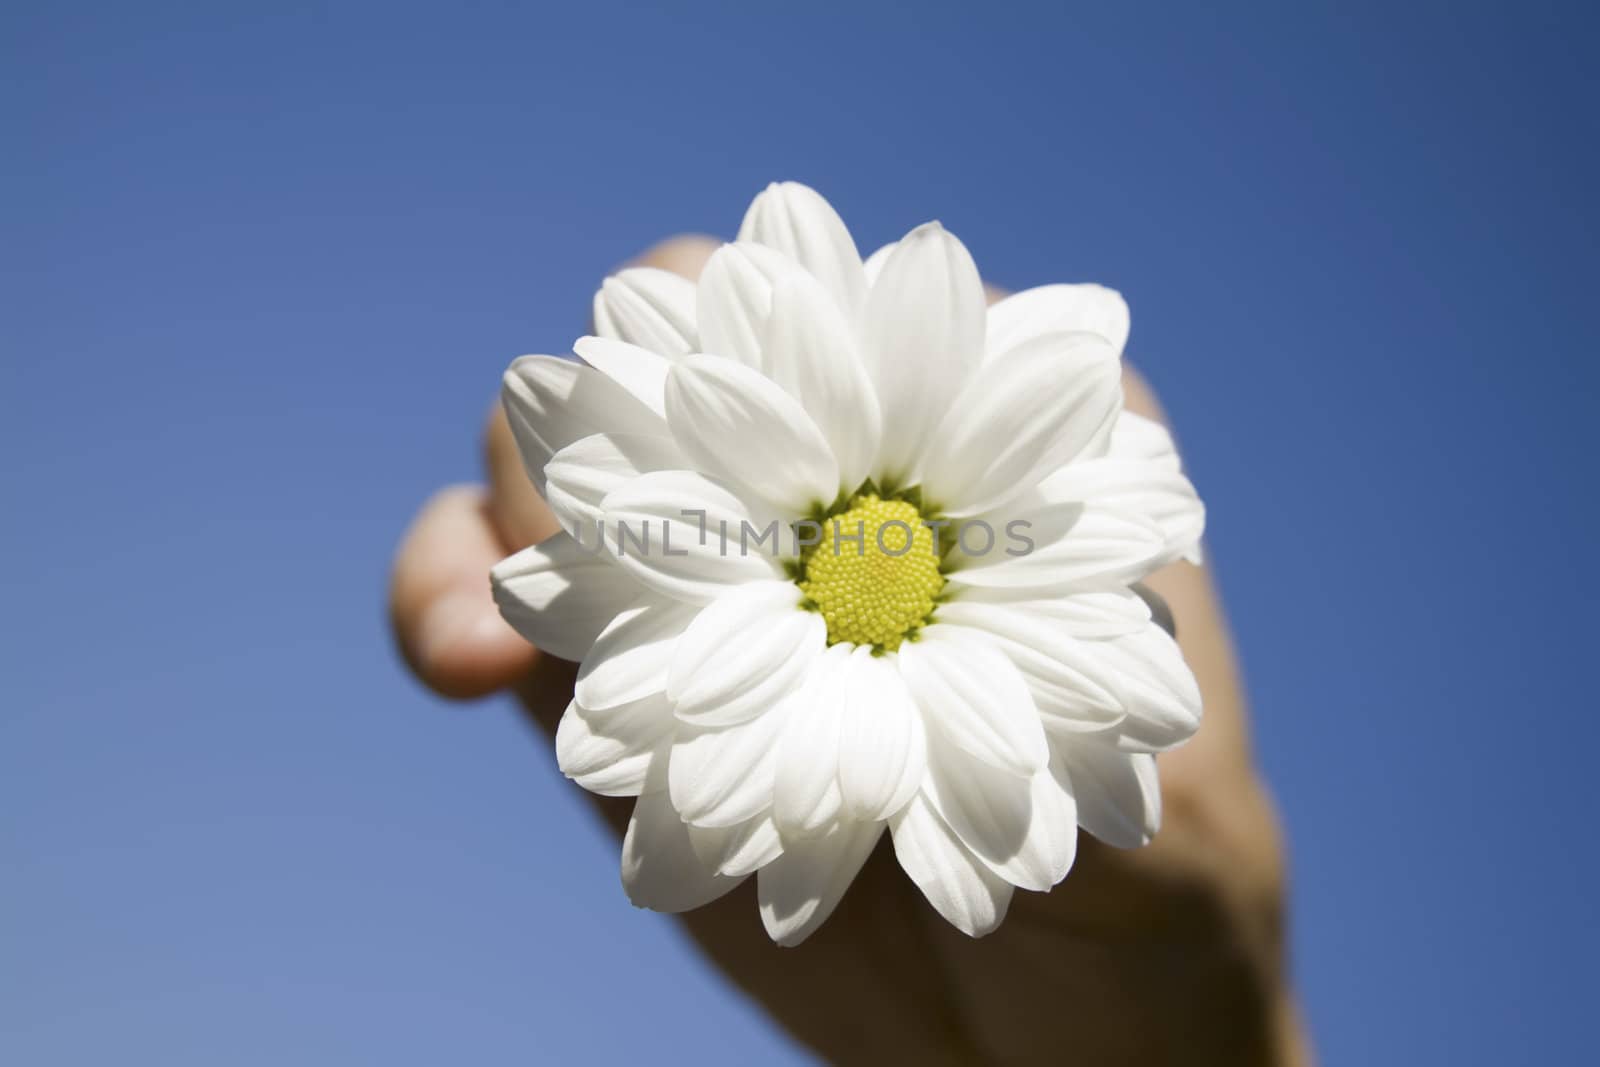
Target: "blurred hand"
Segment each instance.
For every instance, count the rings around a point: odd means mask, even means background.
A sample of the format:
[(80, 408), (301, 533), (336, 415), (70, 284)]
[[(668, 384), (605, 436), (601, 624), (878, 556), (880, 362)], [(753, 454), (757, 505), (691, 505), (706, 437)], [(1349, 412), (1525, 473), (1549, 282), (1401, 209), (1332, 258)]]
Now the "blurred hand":
[[(970, 939), (939, 918), (896, 864), (886, 835), (828, 922), (796, 949), (774, 947), (760, 927), (752, 880), (711, 904), (680, 917), (706, 954), (792, 1034), (832, 1062), (847, 1064), (1079, 1063), (1087, 1065), (1308, 1064), (1287, 986), (1283, 942), (1283, 859), (1273, 807), (1252, 765), (1244, 705), (1226, 627), (1214, 589), (1203, 569), (1178, 562), (1146, 581), (1171, 607), (1180, 643), (1199, 681), (1206, 707), (1202, 728), (1188, 744), (1159, 757), (1164, 819), (1153, 844), (1131, 852), (1116, 851), (1082, 834), (1075, 869), (1048, 895), (1017, 891), (1004, 924), (984, 939)], [(442, 490), (423, 507), (399, 549), (392, 582), (392, 622), (405, 660), (423, 683), (442, 695), (465, 699), (514, 688), (529, 716), (551, 735), (571, 696), (576, 666), (532, 649), (502, 621), (490, 597), (489, 568), (504, 556), (557, 532), (557, 523), (527, 478), (499, 404), (490, 415), (486, 438), (487, 488), (460, 486)], [(705, 238), (677, 238), (652, 250), (640, 262), (694, 277), (717, 243)], [(1161, 418), (1149, 389), (1131, 372), (1125, 384), (1130, 409)], [(632, 799), (593, 798), (618, 833), (625, 827)]]

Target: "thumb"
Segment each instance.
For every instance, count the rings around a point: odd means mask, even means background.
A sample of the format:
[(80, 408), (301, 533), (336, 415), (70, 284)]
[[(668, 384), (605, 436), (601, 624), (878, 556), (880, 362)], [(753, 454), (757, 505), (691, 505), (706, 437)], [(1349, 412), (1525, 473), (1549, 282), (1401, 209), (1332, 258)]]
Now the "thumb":
[(396, 641), (405, 660), (424, 683), (443, 696), (464, 699), (487, 695), (512, 683), (531, 669), (540, 655), (505, 623), (491, 597), (489, 571), (506, 553), (490, 518), (484, 492), (476, 486), (456, 486), (439, 491), (423, 508), (404, 537), (397, 552), (390, 585), (390, 615)]

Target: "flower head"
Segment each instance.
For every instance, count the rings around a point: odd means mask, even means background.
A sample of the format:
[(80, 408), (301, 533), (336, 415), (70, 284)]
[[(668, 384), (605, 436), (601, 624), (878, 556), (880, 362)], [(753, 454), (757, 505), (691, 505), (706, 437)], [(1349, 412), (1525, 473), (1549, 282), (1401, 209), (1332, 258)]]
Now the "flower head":
[(751, 205), (737, 239), (713, 254), (697, 284), (655, 269), (628, 269), (606, 280), (595, 299), (596, 334), (575, 344), (578, 358), (523, 356), (505, 374), (504, 402), (529, 472), (564, 531), (501, 562), (492, 579), (505, 618), (541, 649), (583, 664), (555, 745), (563, 772), (594, 793), (638, 797), (623, 846), (622, 881), (635, 904), (668, 912), (696, 908), (756, 874), (763, 922), (775, 941), (797, 944), (825, 920), (886, 828), (901, 866), (945, 918), (975, 937), (999, 925), (1015, 888), (1046, 891), (1069, 872), (1079, 826), (1115, 846), (1137, 847), (1156, 832), (1160, 815), (1154, 753), (1182, 742), (1198, 727), (1199, 693), (1177, 647), (1130, 585), (1165, 563), (1197, 553), (1204, 513), (1161, 426), (1122, 409), (1120, 358), (1129, 318), (1119, 294), (1095, 285), (1053, 285), (1022, 292), (989, 308), (968, 250), (935, 222), (862, 261), (843, 222), (816, 191), (790, 182), (769, 186)]

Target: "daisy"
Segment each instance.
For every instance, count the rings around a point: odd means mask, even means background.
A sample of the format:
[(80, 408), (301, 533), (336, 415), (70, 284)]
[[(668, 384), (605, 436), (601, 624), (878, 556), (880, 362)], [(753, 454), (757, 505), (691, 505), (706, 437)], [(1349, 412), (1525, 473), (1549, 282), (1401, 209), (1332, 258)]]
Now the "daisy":
[(622, 849), (622, 882), (635, 905), (673, 913), (711, 902), (754, 873), (764, 927), (780, 945), (798, 944), (825, 921), (886, 829), (901, 867), (942, 916), (974, 937), (999, 925), (1015, 888), (1048, 891), (1073, 865), (1078, 827), (1117, 847), (1148, 843), (1161, 818), (1154, 754), (1185, 741), (1199, 725), (1200, 693), (1176, 645), (1129, 586), (1162, 565), (1197, 553), (1204, 513), (1164, 428), (1123, 409), (1119, 365), (1130, 322), (1121, 296), (1098, 285), (1044, 285), (987, 307), (978, 271), (962, 242), (933, 221), (863, 262), (845, 225), (822, 196), (800, 184), (772, 184), (751, 205), (736, 239), (713, 254), (697, 283), (653, 268), (627, 269), (604, 282), (594, 302), (595, 335), (576, 342), (577, 357), (522, 356), (504, 376), (504, 402), (529, 472), (565, 531), (506, 559), (493, 570), (494, 594), (507, 620), (541, 650), (582, 664), (555, 742), (562, 772), (595, 794), (637, 797)]

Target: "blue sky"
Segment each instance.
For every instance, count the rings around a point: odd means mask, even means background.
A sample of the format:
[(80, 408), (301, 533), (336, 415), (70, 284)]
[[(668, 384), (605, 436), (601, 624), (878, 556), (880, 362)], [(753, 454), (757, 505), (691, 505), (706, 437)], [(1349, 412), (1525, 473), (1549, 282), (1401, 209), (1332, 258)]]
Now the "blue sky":
[(831, 197), (867, 249), (937, 216), (1000, 285), (1098, 279), (1127, 293), (1135, 320), (1130, 352), (1164, 395), (1211, 513), (1211, 544), (1245, 660), (1264, 768), (1281, 802), (1293, 844), (1295, 973), (1326, 1063), (1463, 1064), (1570, 1060), (1583, 1047), (1595, 949), (1587, 760), (1594, 758), (1594, 522), (1596, 127), (1589, 14), (1561, 5), (712, 5), (334, 4), (12, 6), (0, 18), (4, 154), (0, 249), (0, 557), (6, 561), (0, 778), (0, 1057), (26, 1064), (500, 1063), (660, 1055), (723, 1063), (804, 1061), (660, 919), (628, 908), (616, 882), (615, 847), (506, 703), (450, 708), (416, 690), (393, 659), (381, 614), (387, 557), (408, 514), (435, 485), (475, 477), (478, 424), (511, 357), (567, 348), (605, 271), (678, 229), (728, 233), (765, 181), (797, 177)]

